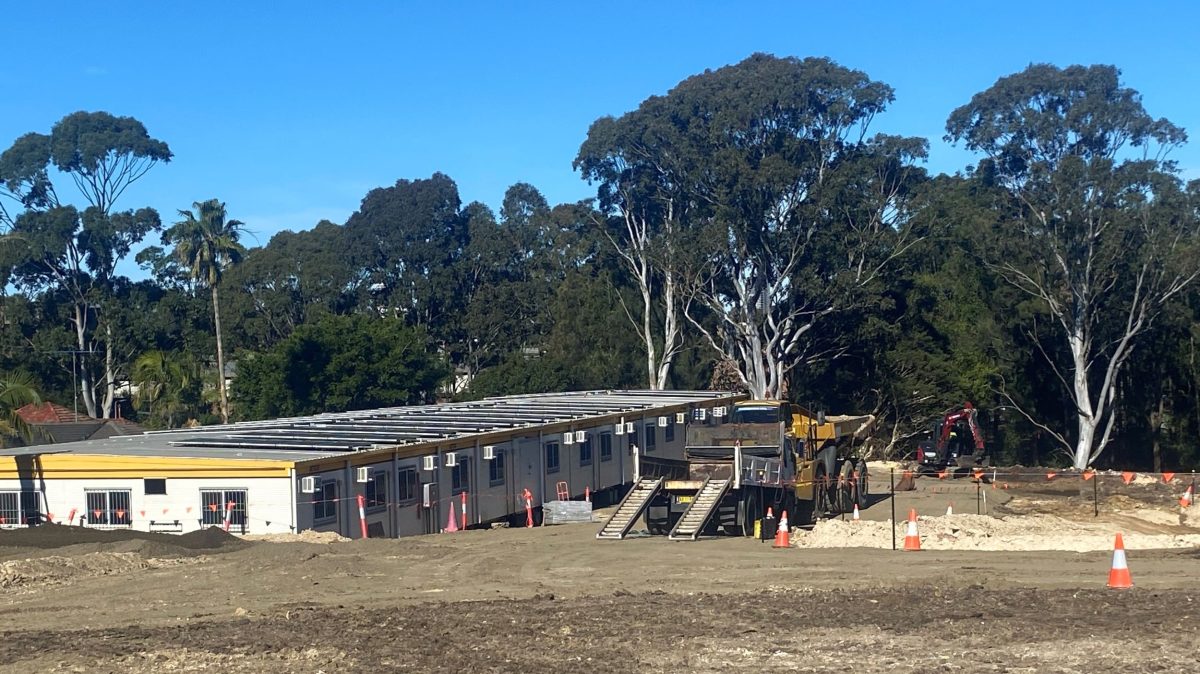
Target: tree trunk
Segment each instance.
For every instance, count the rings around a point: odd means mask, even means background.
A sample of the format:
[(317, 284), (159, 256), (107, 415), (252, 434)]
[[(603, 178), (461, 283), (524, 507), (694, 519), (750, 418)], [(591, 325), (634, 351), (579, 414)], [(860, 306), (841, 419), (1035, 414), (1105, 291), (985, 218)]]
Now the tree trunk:
[(88, 307), (85, 303), (76, 302), (74, 308), (77, 343), (78, 352), (73, 359), (73, 367), (78, 367), (78, 379), (79, 393), (84, 403), (87, 415), (93, 418), (97, 417), (96, 403), (94, 393), (91, 387), (91, 380), (86, 366), (87, 338), (86, 332), (87, 314)]
[(1152, 450), (1153, 471), (1156, 473), (1162, 473), (1161, 439), (1163, 423), (1165, 411), (1165, 402), (1166, 392), (1160, 390), (1160, 394), (1157, 412), (1151, 415), (1152, 419), (1152, 435), (1153, 439)]
[(223, 424), (227, 424), (229, 419), (228, 402), (225, 381), (225, 374), (222, 337), (219, 307), (218, 291), (215, 283), (211, 288), (214, 311), (214, 321), (216, 340), (217, 364), (217, 380), (220, 398), (220, 411)]
[(105, 395), (103, 404), (102, 417), (106, 419), (114, 417), (115, 399), (115, 372), (113, 366), (113, 354), (111, 325), (106, 325), (105, 334), (106, 334), (105, 349)]
[(1088, 376), (1088, 338), (1081, 327), (1075, 327), (1068, 340), (1074, 361), (1073, 384), (1073, 401), (1075, 405), (1078, 435), (1072, 462), (1073, 467), (1080, 470), (1087, 468), (1091, 460), (1097, 427), (1099, 422), (1091, 397)]

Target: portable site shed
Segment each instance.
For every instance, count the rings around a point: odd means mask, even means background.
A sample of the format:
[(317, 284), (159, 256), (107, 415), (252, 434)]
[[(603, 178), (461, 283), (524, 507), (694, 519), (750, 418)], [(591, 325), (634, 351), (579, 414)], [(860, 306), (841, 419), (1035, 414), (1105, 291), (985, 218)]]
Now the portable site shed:
[(591, 391), (503, 397), (465, 403), (389, 408), (235, 424), (0, 451), (0, 527), (37, 525), (49, 520), (93, 527), (182, 532), (217, 525), (238, 533), (279, 533), (315, 530), (360, 537), (359, 497), (370, 535), (392, 537), (437, 532), (446, 524), (451, 506), (460, 517), (465, 504), (468, 524), (481, 524), (525, 513), (524, 490), (529, 489), (534, 504), (557, 498), (562, 485), (573, 499), (589, 490), (602, 498), (632, 481), (631, 449), (635, 444), (648, 455), (682, 458), (684, 427), (700, 410), (729, 405), (743, 396), (731, 393), (686, 391)]

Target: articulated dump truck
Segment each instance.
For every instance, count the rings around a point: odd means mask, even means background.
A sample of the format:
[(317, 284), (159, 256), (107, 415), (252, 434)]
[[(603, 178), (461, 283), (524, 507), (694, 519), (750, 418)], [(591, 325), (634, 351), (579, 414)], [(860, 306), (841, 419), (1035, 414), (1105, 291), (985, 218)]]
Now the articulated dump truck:
[(660, 459), (634, 449), (634, 485), (596, 536), (601, 539), (624, 539), (643, 516), (648, 534), (668, 536), (670, 540), (693, 540), (717, 534), (753, 536), (755, 523), (772, 507), (777, 517), (786, 509), (791, 525), (814, 524), (819, 518), (852, 511), (856, 503), (863, 508), (868, 491), (867, 465), (859, 453), (861, 442), (874, 425), (874, 416), (825, 416), (788, 403), (761, 400), (738, 402), (725, 416), (694, 417), (687, 429), (683, 460)]

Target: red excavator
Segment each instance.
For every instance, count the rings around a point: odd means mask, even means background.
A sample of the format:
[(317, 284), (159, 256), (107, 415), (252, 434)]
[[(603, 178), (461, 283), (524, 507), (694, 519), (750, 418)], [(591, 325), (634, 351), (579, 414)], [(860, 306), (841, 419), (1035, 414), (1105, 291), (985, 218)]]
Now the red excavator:
[(961, 408), (952, 409), (944, 414), (940, 421), (933, 424), (930, 439), (919, 443), (916, 454), (921, 472), (936, 472), (949, 467), (978, 467), (988, 464), (984, 440), (977, 422), (977, 411), (970, 402), (965, 402)]

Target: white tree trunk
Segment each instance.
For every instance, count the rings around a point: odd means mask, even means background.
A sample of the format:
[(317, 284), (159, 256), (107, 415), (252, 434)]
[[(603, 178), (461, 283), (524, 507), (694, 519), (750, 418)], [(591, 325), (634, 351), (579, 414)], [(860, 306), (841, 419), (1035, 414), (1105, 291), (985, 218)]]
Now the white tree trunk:
[(211, 288), (214, 313), (214, 323), (216, 336), (217, 374), (217, 380), (220, 398), (220, 411), (223, 424), (228, 424), (229, 416), (229, 410), (225, 379), (225, 374), (218, 294), (215, 283)]
[(106, 325), (105, 332), (106, 336), (105, 345), (105, 395), (102, 411), (102, 418), (112, 418), (114, 415), (115, 393), (116, 389), (115, 374), (113, 363), (113, 353), (111, 325)]
[(88, 307), (86, 303), (76, 302), (74, 308), (74, 321), (76, 329), (77, 347), (78, 353), (74, 354), (72, 361), (72, 366), (78, 368), (78, 380), (79, 394), (83, 401), (87, 415), (97, 419), (97, 409), (95, 397), (88, 369), (86, 365), (85, 352), (89, 351), (86, 331)]

